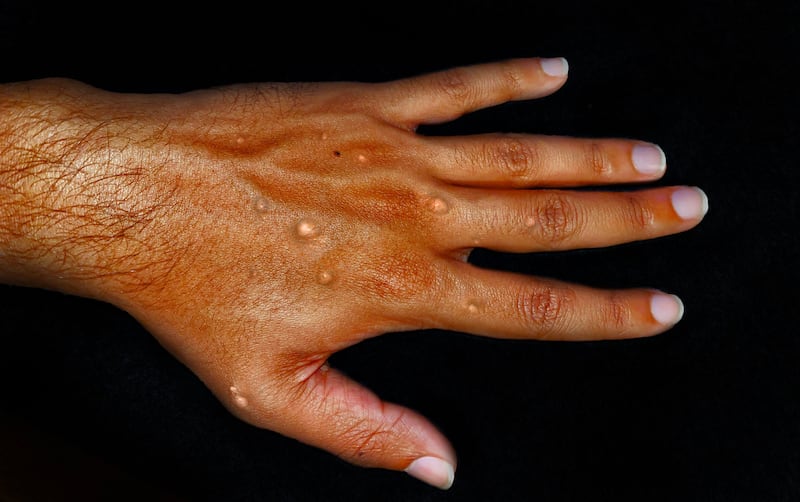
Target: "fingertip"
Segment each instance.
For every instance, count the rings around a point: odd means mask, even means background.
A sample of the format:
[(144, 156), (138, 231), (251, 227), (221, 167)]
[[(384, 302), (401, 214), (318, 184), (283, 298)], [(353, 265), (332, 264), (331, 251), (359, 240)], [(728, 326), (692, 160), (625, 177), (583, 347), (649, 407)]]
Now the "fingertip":
[(431, 456), (425, 456), (417, 459), (410, 463), (405, 472), (411, 476), (439, 489), (447, 490), (453, 485), (455, 473), (454, 465), (443, 459)]
[(675, 295), (660, 292), (655, 294), (651, 297), (650, 304), (651, 316), (660, 324), (666, 327), (670, 327), (678, 323), (683, 317), (685, 309), (683, 303), (679, 297)]
[(635, 170), (641, 174), (650, 177), (659, 177), (663, 175), (666, 169), (666, 156), (663, 150), (658, 145), (647, 143), (643, 143), (633, 146), (631, 153), (631, 159)]
[(569, 64), (565, 57), (557, 57), (555, 58), (541, 58), (539, 61), (542, 71), (547, 75), (553, 77), (566, 77), (569, 71)]
[(696, 187), (680, 187), (673, 192), (671, 196), (671, 203), (676, 214), (683, 220), (701, 220), (706, 214), (709, 207), (708, 198), (704, 191)]

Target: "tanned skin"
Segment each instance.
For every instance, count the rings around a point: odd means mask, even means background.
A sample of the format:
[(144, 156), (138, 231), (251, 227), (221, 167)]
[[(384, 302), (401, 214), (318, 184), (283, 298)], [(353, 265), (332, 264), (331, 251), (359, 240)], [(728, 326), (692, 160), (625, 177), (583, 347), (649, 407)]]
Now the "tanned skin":
[(315, 445), (358, 465), (402, 470), (443, 489), (452, 484), (456, 458), (452, 446), (430, 422), (412, 410), (386, 402), (325, 364), (330, 354), (385, 332), (437, 328), (500, 338), (564, 340), (590, 340), (644, 337), (664, 332), (680, 319), (682, 306), (677, 298), (652, 289), (599, 290), (549, 279), (482, 269), (466, 262), (475, 247), (514, 253), (600, 247), (683, 232), (698, 224), (708, 206), (702, 191), (688, 187), (665, 187), (625, 191), (574, 191), (569, 187), (654, 181), (665, 172), (661, 150), (643, 141), (504, 134), (430, 138), (414, 132), (419, 125), (449, 121), (475, 110), (513, 100), (537, 98), (555, 92), (566, 80), (565, 60), (532, 58), (463, 67), (376, 85), (354, 82), (240, 85), (173, 95), (111, 93), (72, 80), (50, 79), (0, 85), (0, 282), (55, 290), (108, 302), (132, 314), (158, 341), (196, 374), (233, 414), (248, 422)]

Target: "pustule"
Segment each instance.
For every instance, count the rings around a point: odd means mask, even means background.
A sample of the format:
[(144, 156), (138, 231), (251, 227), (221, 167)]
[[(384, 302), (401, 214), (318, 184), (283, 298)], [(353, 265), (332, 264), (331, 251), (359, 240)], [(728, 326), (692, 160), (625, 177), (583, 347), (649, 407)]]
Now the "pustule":
[(235, 405), (240, 408), (245, 408), (249, 405), (247, 398), (241, 393), (240, 389), (236, 386), (231, 386), (229, 389), (232, 399)]
[(448, 213), (450, 209), (450, 207), (446, 200), (440, 197), (432, 197), (427, 200), (426, 204), (429, 210), (435, 214), (442, 215)]
[(468, 313), (473, 314), (477, 314), (481, 312), (484, 308), (484, 304), (481, 300), (477, 299), (469, 299), (465, 304), (466, 309)]
[(306, 218), (302, 218), (297, 222), (295, 226), (294, 231), (296, 237), (302, 240), (306, 240), (311, 239), (319, 235), (320, 231), (319, 227), (316, 222), (310, 219)]
[(323, 285), (330, 285), (333, 281), (335, 276), (333, 271), (328, 269), (323, 269), (318, 272), (316, 276), (316, 280), (318, 284)]
[(262, 196), (256, 196), (253, 202), (253, 206), (257, 213), (266, 213), (271, 209), (272, 205), (266, 197)]

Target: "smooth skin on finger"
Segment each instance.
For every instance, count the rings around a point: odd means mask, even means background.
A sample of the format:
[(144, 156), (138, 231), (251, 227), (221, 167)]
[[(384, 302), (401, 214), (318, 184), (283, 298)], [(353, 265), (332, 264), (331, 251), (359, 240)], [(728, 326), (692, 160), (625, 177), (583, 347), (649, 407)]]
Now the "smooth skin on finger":
[(664, 236), (685, 231), (697, 225), (706, 213), (708, 206), (707, 197), (700, 189), (693, 187), (668, 187), (626, 192), (586, 192), (562, 190), (476, 190), (468, 188), (455, 189), (450, 204), (451, 209), (437, 231), (437, 239), (444, 247), (458, 249), (479, 247), (508, 252), (527, 252), (597, 248)]
[(448, 291), (440, 305), (428, 309), (427, 314), (437, 321), (437, 328), (499, 338), (576, 341), (635, 338), (655, 335), (665, 331), (678, 322), (683, 314), (683, 305), (678, 297), (650, 289), (605, 290), (544, 278), (534, 278), (512, 273), (481, 269), (470, 264), (452, 260)]
[(258, 388), (232, 387), (233, 396), (224, 390), (220, 393), (230, 410), (253, 425), (277, 431), (302, 442), (328, 451), (351, 463), (365, 467), (375, 467), (403, 471), (414, 477), (440, 489), (449, 489), (453, 482), (457, 459), (451, 444), (435, 426), (417, 412), (399, 405), (383, 401), (368, 389), (326, 364), (316, 364), (310, 372), (293, 372), (286, 378), (265, 380), (280, 383), (281, 387), (267, 393)]
[(467, 137), (426, 137), (432, 149), (432, 160), (429, 171), (431, 175), (450, 184), (479, 187), (527, 188), (544, 187), (565, 187), (653, 181), (661, 177), (666, 169), (666, 156), (659, 146), (646, 142), (624, 139), (591, 139), (556, 136), (516, 134), (480, 134)]
[(565, 83), (569, 65), (565, 58), (530, 58), (501, 61), (455, 68), (377, 85), (372, 96), (377, 102), (384, 103), (383, 112), (389, 121), (412, 129), (421, 124), (433, 124), (453, 120), (469, 112), (510, 101), (538, 98), (551, 94)]

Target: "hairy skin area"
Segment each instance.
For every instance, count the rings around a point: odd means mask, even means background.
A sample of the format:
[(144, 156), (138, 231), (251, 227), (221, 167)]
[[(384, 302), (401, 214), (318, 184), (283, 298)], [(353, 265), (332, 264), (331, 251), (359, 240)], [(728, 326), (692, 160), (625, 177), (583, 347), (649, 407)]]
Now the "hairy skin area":
[[(418, 259), (420, 244), (429, 238), (424, 203), (437, 189), (416, 178), (391, 171), (386, 164), (418, 162), (403, 152), (415, 149), (414, 139), (401, 130), (355, 113), (349, 116), (326, 109), (325, 103), (299, 99), (309, 86), (263, 86), (205, 91), (180, 96), (125, 96), (121, 102), (71, 80), (28, 83), (30, 102), (9, 104), (20, 109), (25, 130), (4, 130), (4, 157), (16, 160), (1, 172), (6, 203), (25, 207), (24, 214), (5, 219), (2, 235), (5, 263), (37, 262), (30, 275), (6, 279), (106, 300), (127, 309), (156, 333), (165, 346), (193, 369), (229, 405), (229, 382), (286, 382), (286, 389), (298, 395), (309, 392), (306, 383), (324, 387), (331, 373), (315, 373), (329, 354), (379, 332), (411, 326), (410, 318), (384, 318), (384, 301), (402, 305), (406, 299), (437, 290), (435, 275), (424, 267), (430, 260)], [(311, 221), (319, 234), (306, 238), (298, 236), (296, 227), (301, 220)], [(383, 143), (358, 132), (382, 127)], [(366, 393), (346, 397), (356, 403), (377, 398)], [(272, 386), (250, 390), (267, 397), (277, 390)], [(235, 338), (219, 337), (220, 322)], [(362, 257), (358, 263), (348, 258), (355, 250)], [(249, 114), (253, 106), (271, 113)], [(237, 414), (252, 412), (231, 407)], [(268, 326), (270, 336), (260, 336)]]
[[(123, 118), (98, 115), (80, 97), (95, 91), (76, 82), (54, 80), (15, 85), (23, 90), (6, 87), (2, 102), (4, 118), (13, 117), (13, 127), (2, 128), (2, 202), (4, 211), (2, 240), (7, 260), (14, 258), (34, 284), (60, 289), (77, 287), (76, 293), (93, 294), (90, 282), (113, 274), (122, 280), (129, 272), (126, 261), (133, 263), (145, 247), (155, 257), (154, 249), (141, 239), (145, 228), (152, 223), (166, 197), (157, 197), (155, 189), (146, 195), (142, 189), (147, 178), (157, 166), (150, 162), (132, 162), (134, 138), (128, 136)], [(6, 267), (4, 273), (16, 270)]]
[(564, 61), (530, 59), (463, 67), (388, 83), (260, 84), (240, 85), (173, 95), (114, 94), (65, 79), (0, 85), (0, 281), (47, 288), (109, 302), (131, 313), (172, 353), (193, 371), (233, 414), (247, 421), (322, 448), (358, 465), (404, 470), (442, 489), (451, 486), (456, 459), (450, 444), (432, 424), (412, 410), (385, 401), (325, 364), (331, 353), (389, 331), (435, 328), (502, 338), (572, 340), (627, 338), (659, 334), (679, 320), (683, 309), (678, 299), (651, 289), (599, 290), (552, 280), (478, 269), (465, 261), (475, 246), (518, 253), (598, 247), (685, 231), (698, 224), (706, 209), (705, 195), (690, 187), (666, 187), (628, 192), (565, 191), (574, 186), (653, 181), (662, 175), (667, 163), (661, 149), (628, 139), (597, 140), (529, 135), (479, 135), (475, 137), (429, 138), (414, 133), (417, 125), (450, 120), (474, 110), (516, 99), (531, 99), (555, 92), (566, 80)]

